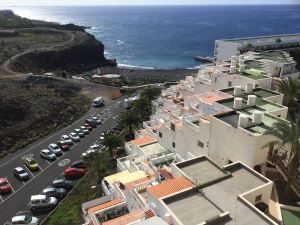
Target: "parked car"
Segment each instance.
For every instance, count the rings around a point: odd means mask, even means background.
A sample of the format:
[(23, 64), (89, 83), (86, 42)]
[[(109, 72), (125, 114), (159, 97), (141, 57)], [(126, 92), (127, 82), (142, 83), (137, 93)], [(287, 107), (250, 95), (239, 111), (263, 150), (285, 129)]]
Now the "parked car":
[(56, 179), (55, 181), (54, 179), (52, 183), (53, 187), (58, 188), (63, 188), (67, 190), (73, 189), (72, 188), (74, 185), (75, 184), (71, 181), (63, 179)]
[(13, 225), (38, 225), (39, 223), (39, 219), (35, 217), (33, 217), (29, 215), (17, 215), (19, 216), (14, 216), (11, 220), (10, 224)]
[(83, 160), (76, 160), (78, 161), (74, 161), (71, 165), (72, 168), (83, 168), (83, 169), (87, 167), (87, 163)]
[(79, 142), (80, 141), (80, 137), (74, 132), (73, 132), (69, 134), (70, 137), (73, 142)]
[(67, 135), (63, 135), (61, 138), (61, 140), (62, 140), (69, 145), (72, 145), (73, 143), (71, 138)]
[(67, 192), (67, 190), (63, 188), (59, 188), (49, 187), (45, 189), (42, 192), (42, 194), (47, 196), (48, 197), (54, 197), (58, 199), (60, 198), (64, 198), (66, 196)]
[(66, 178), (69, 179), (76, 179), (81, 177), (85, 174), (85, 170), (81, 168), (69, 168), (65, 169), (64, 173)]
[(87, 123), (91, 126), (93, 127), (91, 128), (96, 128), (97, 126), (97, 124), (93, 119), (89, 118), (90, 119), (86, 119), (86, 123)]
[(35, 196), (31, 196), (31, 200), (30, 201), (29, 206), (31, 210), (35, 210), (48, 208), (52, 208), (56, 206), (57, 204), (57, 199), (53, 197), (48, 197), (45, 195), (33, 195)]
[(89, 123), (85, 123), (84, 126), (85, 127), (90, 131), (94, 130), (93, 129), (93, 128)]
[(56, 156), (59, 156), (63, 154), (61, 149), (60, 148), (57, 144), (52, 143), (52, 145), (51, 143), (48, 147), (49, 150), (53, 152)]
[(17, 179), (22, 180), (27, 180), (29, 179), (29, 175), (22, 167), (18, 167), (14, 169), (13, 174)]
[(24, 162), (26, 167), (32, 171), (36, 171), (39, 170), (39, 165), (36, 160), (32, 157), (29, 157), (25, 159)]
[(84, 133), (85, 135), (89, 134), (89, 129), (87, 127), (83, 126), (80, 127), (80, 128)]
[(102, 124), (102, 120), (103, 122), (102, 118), (95, 116), (90, 118), (93, 119), (98, 125)]
[(85, 137), (85, 133), (80, 129), (74, 129), (74, 131), (80, 138), (84, 138)]
[(11, 192), (12, 189), (6, 178), (0, 178), (0, 194), (5, 194)]
[(59, 140), (57, 144), (63, 151), (67, 151), (70, 150), (70, 147), (65, 141), (61, 140), (60, 141)]
[(52, 160), (56, 160), (56, 155), (52, 151), (48, 149), (45, 149), (41, 151), (40, 155), (42, 159)]

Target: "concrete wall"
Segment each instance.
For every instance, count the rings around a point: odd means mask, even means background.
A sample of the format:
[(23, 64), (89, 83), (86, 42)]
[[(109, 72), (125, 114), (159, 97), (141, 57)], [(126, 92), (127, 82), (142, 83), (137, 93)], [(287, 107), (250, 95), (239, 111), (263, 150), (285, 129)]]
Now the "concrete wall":
[(220, 41), (221, 40), (216, 40), (215, 43), (215, 52), (216, 62), (219, 63), (222, 61), (226, 60), (230, 60), (232, 55), (233, 57), (239, 53), (238, 48), (238, 44), (236, 43)]

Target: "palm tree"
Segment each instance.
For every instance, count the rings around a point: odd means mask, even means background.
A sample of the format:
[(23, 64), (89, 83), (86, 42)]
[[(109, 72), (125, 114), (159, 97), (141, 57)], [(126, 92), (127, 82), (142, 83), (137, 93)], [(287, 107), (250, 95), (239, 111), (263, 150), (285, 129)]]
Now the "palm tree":
[(289, 108), (289, 112), (291, 112), (295, 104), (298, 93), (299, 95), (299, 90), (300, 86), (298, 81), (293, 79), (289, 77), (288, 79), (284, 79), (280, 81), (279, 80), (278, 87), (279, 91), (283, 94), (284, 94), (284, 99), (285, 105)]
[(97, 175), (97, 182), (101, 182), (107, 171), (107, 168), (105, 167), (105, 163), (107, 160), (107, 156), (102, 152), (94, 152), (96, 153), (91, 153), (86, 159), (89, 164), (91, 164), (91, 168), (93, 168), (90, 172), (91, 174), (95, 172)]
[(129, 134), (132, 135), (133, 133), (133, 127), (135, 127), (139, 125), (140, 121), (140, 119), (137, 114), (133, 111), (127, 111), (123, 113), (122, 113), (120, 118), (120, 122), (123, 126), (128, 128)]
[(291, 187), (293, 177), (297, 174), (298, 166), (299, 168), (300, 152), (300, 118), (297, 114), (297, 116), (292, 116), (292, 120), (290, 123), (282, 120), (278, 122), (273, 125), (271, 130), (266, 133), (274, 136), (279, 140), (268, 144), (274, 144), (276, 143), (279, 144), (279, 148), (283, 147), (284, 146), (288, 147), (289, 150), (290, 148), (290, 153), (288, 157), (287, 158), (287, 185), (284, 194), (287, 198)]
[(102, 145), (106, 147), (111, 157), (115, 158), (115, 154), (118, 147), (122, 147), (124, 145), (124, 141), (123, 140), (120, 136), (115, 134), (111, 132), (107, 133), (105, 133), (104, 138), (101, 142)]

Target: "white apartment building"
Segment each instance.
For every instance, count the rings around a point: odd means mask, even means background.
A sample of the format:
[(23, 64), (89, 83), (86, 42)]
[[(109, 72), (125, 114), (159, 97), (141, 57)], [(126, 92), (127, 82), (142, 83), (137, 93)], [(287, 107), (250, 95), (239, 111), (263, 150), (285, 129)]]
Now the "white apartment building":
[(231, 39), (215, 40), (215, 48), (214, 52), (215, 62), (219, 63), (230, 60), (232, 56), (238, 56), (248, 51), (255, 51), (278, 50), (282, 49), (287, 50), (295, 48), (300, 46), (300, 34), (294, 34), (281, 35), (265, 36), (258, 37), (240, 38)]

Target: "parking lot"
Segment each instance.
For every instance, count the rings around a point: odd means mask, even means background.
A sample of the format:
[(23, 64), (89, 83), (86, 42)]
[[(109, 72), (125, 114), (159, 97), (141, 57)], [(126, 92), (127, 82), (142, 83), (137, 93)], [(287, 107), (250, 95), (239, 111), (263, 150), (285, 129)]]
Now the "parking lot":
[[(3, 158), (0, 161), (0, 178), (6, 178), (12, 189), (11, 193), (3, 195), (0, 195), (0, 224), (9, 224), (10, 220), (13, 216), (23, 214), (21, 215), (32, 214), (28, 205), (31, 196), (41, 193), (43, 189), (49, 187), (54, 179), (63, 178), (64, 176), (64, 170), (69, 167), (72, 162), (80, 159), (81, 155), (85, 151), (98, 140), (102, 132), (110, 130), (115, 124), (119, 114), (123, 109), (122, 105), (122, 101), (117, 101), (102, 109), (93, 109), (85, 116), (71, 125), (53, 134), (49, 135), (42, 140), (16, 153)], [(90, 117), (97, 115), (103, 117), (103, 123), (96, 128), (78, 142), (74, 143), (68, 152), (66, 151), (54, 161), (45, 160), (40, 158), (40, 151), (47, 148), (52, 143), (57, 143), (63, 134), (68, 134), (74, 130), (84, 124), (85, 120)], [(14, 168), (18, 167), (21, 166), (29, 173), (29, 180), (25, 181), (21, 181), (14, 177), (13, 172)], [(33, 157), (39, 163), (39, 170), (34, 172), (29, 170), (24, 164), (24, 159), (28, 157)], [(49, 214), (49, 210), (44, 212), (37, 212), (39, 213), (34, 215), (41, 219), (45, 218)]]

